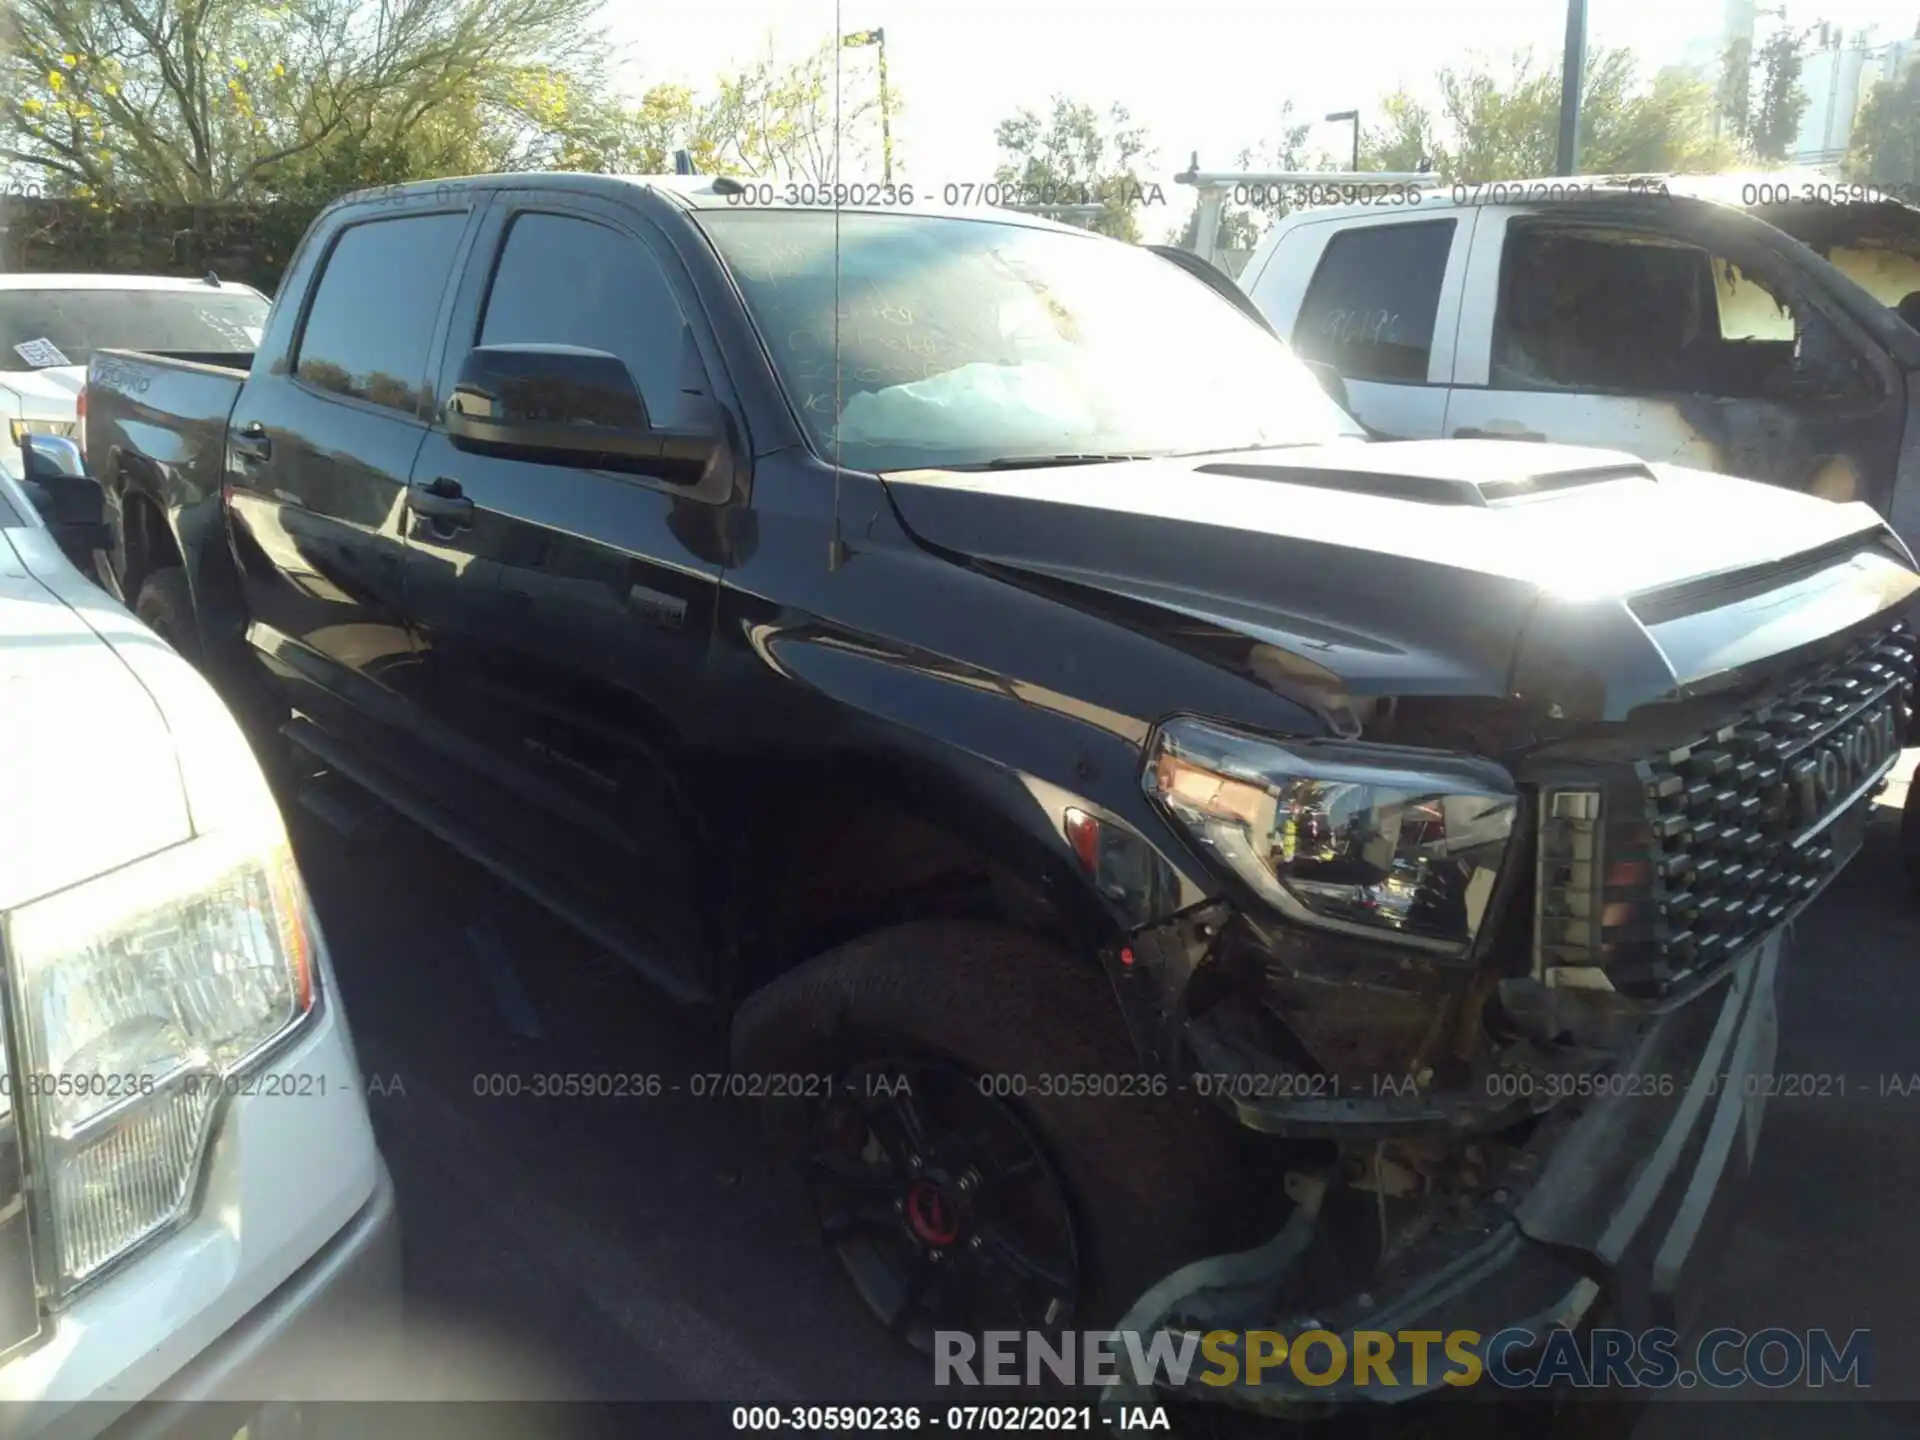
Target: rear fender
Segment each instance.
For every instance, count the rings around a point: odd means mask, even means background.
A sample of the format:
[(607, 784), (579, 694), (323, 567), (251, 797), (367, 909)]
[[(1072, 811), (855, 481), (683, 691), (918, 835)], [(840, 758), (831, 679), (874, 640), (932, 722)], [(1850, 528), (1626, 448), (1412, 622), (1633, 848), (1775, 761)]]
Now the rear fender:
[(123, 446), (115, 446), (109, 453), (101, 474), (114, 536), (114, 572), (124, 603), (132, 607), (146, 578), (156, 570), (178, 565), (185, 573), (208, 656), (223, 654), (244, 633), (244, 612), (236, 568), (227, 541), (221, 495), (183, 481), (176, 467)]

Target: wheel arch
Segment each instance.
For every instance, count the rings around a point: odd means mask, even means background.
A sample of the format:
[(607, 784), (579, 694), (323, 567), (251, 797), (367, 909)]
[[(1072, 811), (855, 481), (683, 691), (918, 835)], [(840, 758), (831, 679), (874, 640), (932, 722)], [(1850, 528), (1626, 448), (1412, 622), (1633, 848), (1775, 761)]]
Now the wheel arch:
[(732, 990), (740, 996), (828, 949), (918, 918), (988, 919), (1043, 939), (1097, 969), (1099, 948), (1122, 942), (1125, 927), (1098, 899), (1056, 823), (1017, 775), (977, 762), (954, 761), (950, 768), (912, 763), (902, 756), (867, 754), (840, 756), (800, 777), (781, 781), (781, 803), (743, 833), (734, 889), (736, 907), (748, 906), (756, 922), (735, 936)]
[(156, 476), (145, 472), (151, 469), (140, 458), (117, 450), (108, 461), (107, 491), (117, 497), (119, 514), (116, 537), (115, 569), (125, 603), (132, 607), (146, 578), (155, 571), (174, 566), (188, 569), (179, 537), (155, 487)]

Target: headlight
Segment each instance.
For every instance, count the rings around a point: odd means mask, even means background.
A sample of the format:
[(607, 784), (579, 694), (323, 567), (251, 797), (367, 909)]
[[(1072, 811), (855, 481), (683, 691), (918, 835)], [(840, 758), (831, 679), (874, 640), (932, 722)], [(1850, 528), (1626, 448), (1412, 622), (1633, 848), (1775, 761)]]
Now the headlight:
[(44, 419), (14, 419), (9, 421), (11, 440), (17, 446), (30, 434), (70, 437), (75, 436), (79, 422)]
[(1181, 718), (1160, 727), (1145, 773), (1146, 791), (1203, 846), (1284, 914), (1326, 927), (1388, 933), (1434, 948), (1463, 949), (1479, 931), (1515, 821), (1518, 798), (1510, 775), (1494, 764), (1405, 749), (1319, 741), (1283, 742), (1235, 732), (1204, 722)]
[(266, 852), (218, 836), (196, 840), (19, 909), (5, 919), (5, 943), (14, 968), (21, 1059), (13, 1084), (24, 1099), (37, 1175), (35, 1224), (59, 1296), (189, 1214), (225, 1078), (244, 1068), (306, 1015), (314, 1004), (310, 944), (298, 872), (283, 839)]

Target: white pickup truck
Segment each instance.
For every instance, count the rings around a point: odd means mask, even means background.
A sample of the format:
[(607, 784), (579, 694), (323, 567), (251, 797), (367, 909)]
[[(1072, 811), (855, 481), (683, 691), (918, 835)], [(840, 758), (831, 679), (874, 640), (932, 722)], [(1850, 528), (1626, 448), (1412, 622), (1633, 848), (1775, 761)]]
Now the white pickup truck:
[(1357, 187), (1350, 203), (1295, 210), (1271, 227), (1238, 279), (1275, 331), (1303, 356), (1339, 371), (1354, 415), (1386, 438), (1496, 437), (1594, 446), (1874, 504), (1912, 548), (1920, 548), (1920, 332), (1900, 317), (1920, 313), (1920, 211), (1862, 189), (1790, 175), (1586, 178), (1491, 184)]
[[(1240, 273), (1239, 284), (1272, 330), (1307, 360), (1340, 376), (1343, 404), (1381, 439), (1494, 438), (1591, 446), (1872, 504), (1913, 552), (1920, 543), (1920, 210), (1878, 191), (1803, 173), (1695, 177), (1645, 176), (1409, 186), (1401, 176), (1331, 188), (1343, 203), (1292, 210), (1269, 230)], [(1920, 892), (1920, 784), (1910, 790), (1902, 832), (1909, 873)]]
[(323, 936), (306, 897), (273, 796), (238, 725), (200, 674), (68, 561), (93, 549), (102, 505), (70, 438), (34, 436), (0, 479), (0, 991), (0, 1435), (41, 1437), (203, 1434), (207, 1414), (171, 1402), (236, 1401), (250, 1415), (262, 1404), (356, 1397), (364, 1375), (395, 1348), (400, 1280), (394, 1193), (368, 1120), (366, 1094)]
[(11, 432), (0, 440), (0, 473), (20, 479), (20, 441), (27, 433), (77, 438), (84, 450), (83, 420), (77, 406), (94, 349), (124, 348), (210, 362), (246, 364), (265, 327), (270, 301), (259, 291), (209, 275), (203, 279), (113, 274), (14, 273), (0, 275), (0, 411)]

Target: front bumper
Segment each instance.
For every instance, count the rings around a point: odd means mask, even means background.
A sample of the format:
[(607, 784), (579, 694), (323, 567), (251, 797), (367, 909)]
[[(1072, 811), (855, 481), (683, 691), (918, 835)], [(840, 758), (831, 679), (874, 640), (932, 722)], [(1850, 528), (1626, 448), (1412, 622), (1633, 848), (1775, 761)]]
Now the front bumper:
[(362, 1210), (321, 1252), (154, 1395), (112, 1420), (102, 1405), (100, 1440), (228, 1440), (243, 1430), (253, 1440), (326, 1434), (314, 1421), (325, 1412), (299, 1402), (352, 1399), (356, 1394), (355, 1374), (370, 1342), (385, 1352), (398, 1337), (401, 1288), (400, 1224), (391, 1179), (382, 1163), (375, 1192)]
[[(1608, 1093), (1590, 1102), (1541, 1154), (1537, 1181), (1489, 1222), (1436, 1239), (1371, 1295), (1354, 1295), (1309, 1317), (1274, 1303), (1311, 1234), (1298, 1216), (1279, 1237), (1254, 1251), (1196, 1262), (1153, 1287), (1117, 1327), (1120, 1332), (1227, 1331), (1244, 1376), (1248, 1332), (1275, 1332), (1290, 1339), (1310, 1330), (1331, 1331), (1356, 1355), (1356, 1332), (1474, 1331), (1484, 1338), (1518, 1326), (1542, 1335), (1555, 1326), (1578, 1328), (1603, 1296), (1610, 1325), (1686, 1330), (1735, 1196), (1753, 1164), (1776, 1054), (1778, 990), (1789, 946), (1788, 930), (1774, 932), (1728, 968), (1725, 981), (1654, 1020)], [(1189, 1383), (1170, 1395), (1223, 1402), (1266, 1413), (1291, 1414), (1351, 1401), (1402, 1402), (1438, 1390), (1448, 1366), (1433, 1365), (1423, 1385), (1398, 1370), (1394, 1387), (1356, 1385), (1351, 1369), (1332, 1383), (1306, 1384), (1288, 1368), (1265, 1367), (1256, 1383), (1221, 1386)], [(1127, 1404), (1149, 1399), (1139, 1388), (1111, 1388), (1106, 1399)]]

